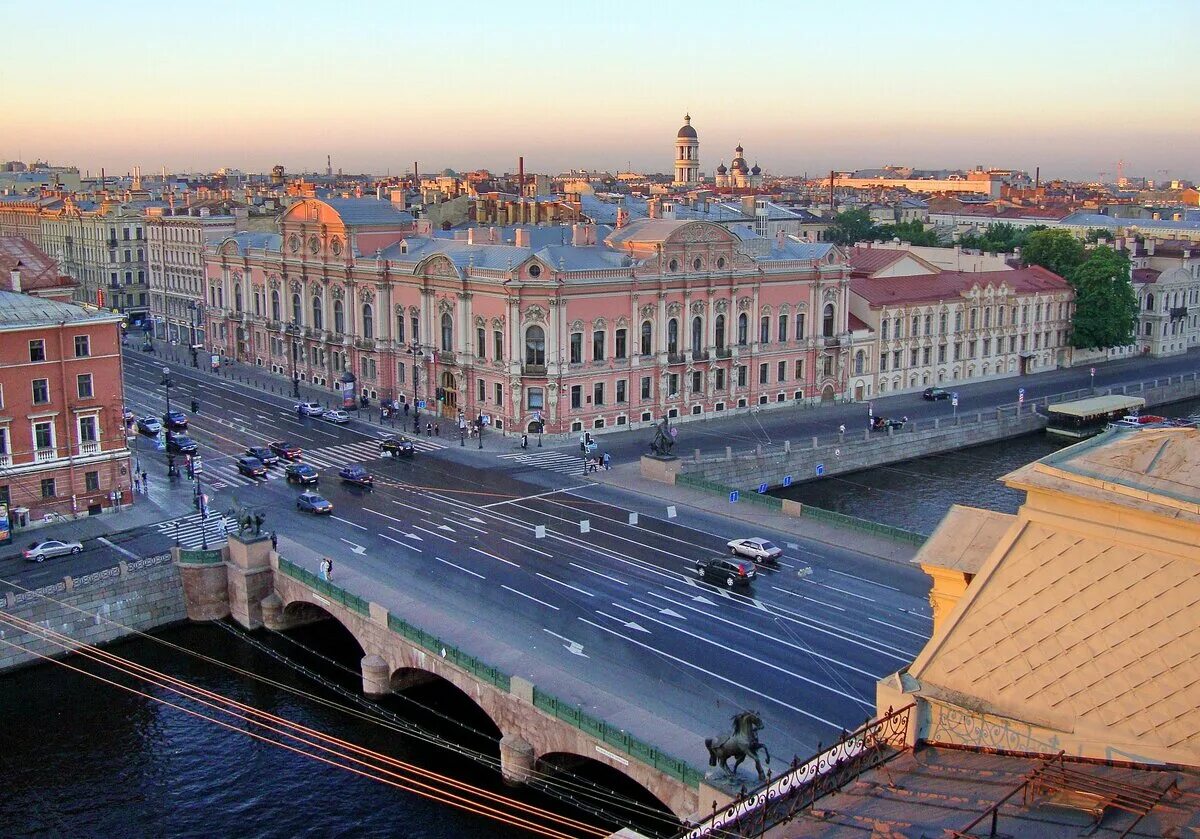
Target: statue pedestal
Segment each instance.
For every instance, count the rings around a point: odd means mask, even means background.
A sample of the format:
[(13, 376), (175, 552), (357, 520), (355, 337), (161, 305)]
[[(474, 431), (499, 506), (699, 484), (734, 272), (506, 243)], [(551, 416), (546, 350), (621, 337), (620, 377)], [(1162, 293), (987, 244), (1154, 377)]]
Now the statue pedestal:
[(643, 455), (640, 460), (640, 471), (643, 478), (673, 485), (681, 463), (680, 459), (675, 456)]
[(269, 536), (231, 535), (228, 539), (228, 560), (227, 569), (230, 613), (239, 624), (248, 629), (255, 629), (263, 625), (262, 601), (273, 592), (273, 570), (270, 564), (271, 545)]

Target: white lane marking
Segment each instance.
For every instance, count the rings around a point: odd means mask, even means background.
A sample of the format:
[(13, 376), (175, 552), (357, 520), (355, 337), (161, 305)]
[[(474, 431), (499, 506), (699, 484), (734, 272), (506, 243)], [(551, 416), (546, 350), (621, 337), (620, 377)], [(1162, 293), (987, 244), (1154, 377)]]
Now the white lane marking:
[(872, 598), (830, 585), (817, 582), (810, 577), (803, 578), (814, 585), (841, 593), (853, 597), (875, 603), (876, 601)]
[(439, 530), (443, 530), (451, 532), (457, 532), (452, 528), (443, 524), (439, 524), (427, 519), (422, 519), (422, 522), (430, 526)]
[(509, 565), (513, 567), (520, 567), (519, 564), (479, 549), (475, 547), (470, 547), (471, 550), (489, 557), (493, 559)]
[(642, 632), (648, 634), (653, 634), (651, 631), (632, 621), (625, 621), (621, 618), (610, 615), (601, 611), (597, 610), (597, 614), (619, 623), (627, 628)]
[(560, 640), (565, 641), (564, 646), (570, 653), (586, 658), (590, 657), (584, 653), (582, 644), (545, 628), (543, 628), (543, 631)]
[(413, 505), (412, 505), (406, 501), (398, 499), (391, 499), (392, 503), (403, 506), (407, 508), (423, 514), (427, 516), (432, 514), (427, 511)]
[(615, 636), (663, 658), (693, 669), (699, 672), (785, 708), (829, 726), (835, 730), (843, 730), (843, 726), (824, 719), (801, 708), (746, 686), (744, 681), (736, 680), (717, 674), (689, 661), (657, 649), (650, 645), (634, 639), (607, 627), (580, 616), (579, 620), (607, 633)]
[(524, 597), (556, 611), (560, 611), (559, 607), (553, 605), (506, 585), (502, 584), (500, 587), (520, 596)]
[(396, 544), (419, 553), (424, 553), (420, 549), (416, 547), (384, 534), (377, 534), (383, 538)]
[(627, 586), (627, 582), (587, 567), (578, 564), (574, 562), (568, 562), (571, 566), (611, 581)]
[(104, 537), (98, 537), (97, 541), (109, 547), (127, 557), (136, 560), (141, 558), (137, 554), (123, 547), (117, 545)]
[(833, 573), (893, 591), (902, 593), (900, 589), (895, 587), (872, 580), (868, 578), (858, 576), (839, 570), (830, 568), (829, 571)]
[(342, 537), (340, 540), (352, 546), (352, 552), (358, 555), (365, 555), (366, 551), (365, 547), (352, 542)]
[(877, 618), (867, 618), (872, 622), (886, 626), (892, 629), (912, 635), (924, 641), (928, 641), (929, 637), (928, 634), (924, 634), (913, 631), (888, 622), (876, 619)]
[(460, 521), (447, 517), (447, 520), (452, 522), (459, 526), (468, 528), (477, 532), (487, 535), (488, 531)]
[(540, 498), (560, 493), (569, 492), (589, 486), (590, 485), (580, 485), (580, 486), (558, 489), (551, 491), (518, 498), (514, 498), (503, 501), (480, 505), (480, 509), (486, 509), (507, 504), (519, 502), (532, 499)]
[(419, 541), (423, 541), (422, 537), (419, 536), (413, 533), (407, 532), (402, 529), (389, 526), (387, 528), (395, 532), (403, 534), (406, 538), (413, 539)]
[(368, 531), (368, 527), (363, 526), (335, 515), (330, 514), (330, 518), (337, 520), (349, 525), (364, 531)]
[(449, 561), (440, 557), (435, 557), (436, 560), (443, 563), (451, 566), (470, 575), (482, 580), (486, 579), (483, 575)]
[(412, 529), (418, 530), (427, 534), (447, 541), (455, 544), (455, 540), (442, 534), (427, 529), (414, 524)]
[(400, 524), (404, 524), (403, 520), (396, 518), (375, 510), (368, 508), (363, 508), (365, 512), (368, 512)]
[(804, 595), (785, 589), (775, 586), (771, 586), (774, 590), (779, 591), (785, 594), (814, 603), (827, 608), (842, 612), (847, 611), (842, 607), (836, 606)]
[(503, 541), (518, 547), (544, 556), (549, 558), (553, 558), (553, 555), (549, 553), (509, 539), (505, 537), (501, 537)]
[[(719, 647), (728, 653), (748, 660), (794, 678), (810, 685), (827, 690), (841, 697), (873, 709), (875, 704), (845, 692), (837, 688), (795, 672), (722, 643), (648, 615), (644, 615), (629, 607), (614, 602), (610, 604), (615, 608), (638, 616), (715, 647)], [(870, 675), (871, 680), (877, 680), (880, 675)]]
[(904, 613), (919, 617), (931, 622), (933, 620), (932, 616), (911, 610), (905, 609), (899, 609)]
[(537, 576), (548, 581), (572, 590), (590, 597), (594, 597), (594, 594), (585, 590), (538, 572), (535, 572)]

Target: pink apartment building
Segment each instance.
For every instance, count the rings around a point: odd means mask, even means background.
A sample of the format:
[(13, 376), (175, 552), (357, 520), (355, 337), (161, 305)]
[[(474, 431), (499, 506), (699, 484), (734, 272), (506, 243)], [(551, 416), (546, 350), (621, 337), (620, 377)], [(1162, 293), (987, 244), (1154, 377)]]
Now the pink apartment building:
[(213, 351), (336, 391), (352, 377), (356, 393), (380, 399), (422, 400), (445, 417), (487, 417), (495, 429), (565, 433), (653, 423), (665, 416), (685, 420), (719, 412), (833, 399), (846, 391), (849, 267), (837, 247), (784, 237), (763, 240), (706, 222), (644, 219), (613, 229), (580, 224), (569, 228), (477, 228), (455, 234), (436, 234), (388, 202), (372, 199), (303, 199), (280, 216), (280, 234), (239, 233), (213, 244), (206, 256), (205, 334)]

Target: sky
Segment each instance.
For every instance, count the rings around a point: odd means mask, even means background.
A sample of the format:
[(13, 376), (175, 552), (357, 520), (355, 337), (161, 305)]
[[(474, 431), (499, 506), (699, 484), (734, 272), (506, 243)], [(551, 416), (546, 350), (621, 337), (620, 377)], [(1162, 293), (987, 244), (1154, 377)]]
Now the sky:
[(1200, 0), (1039, 0), (707, 2), (703, 0), (556, 0), (552, 2), (326, 2), (254, 0), (188, 2), (0, 1), (5, 60), (0, 63), (0, 159), (47, 160), (96, 172), (212, 170), (223, 166), (254, 172), (282, 163), (289, 172), (323, 170), (328, 153), (336, 170), (380, 173), (440, 169), (514, 171), (520, 154), (528, 171), (557, 172), (572, 168), (670, 172), (675, 135), (687, 111), (700, 137), (701, 170), (710, 174), (738, 145), (769, 174), (802, 174), (894, 164), (928, 168), (1004, 167), (1079, 179), (1112, 178), (1121, 159), (1129, 176), (1200, 178), (1200, 89), (1194, 39), (1200, 28)]

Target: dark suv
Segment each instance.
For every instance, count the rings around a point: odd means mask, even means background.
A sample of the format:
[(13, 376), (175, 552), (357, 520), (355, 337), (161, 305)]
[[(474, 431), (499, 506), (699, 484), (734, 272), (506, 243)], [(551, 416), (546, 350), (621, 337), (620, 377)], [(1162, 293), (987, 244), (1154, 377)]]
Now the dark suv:
[(406, 438), (388, 437), (380, 441), (380, 450), (384, 453), (390, 453), (394, 458), (399, 456), (412, 457), (415, 452), (415, 448), (412, 442)]
[(166, 449), (168, 453), (175, 454), (193, 454), (197, 452), (197, 444), (187, 436), (173, 433), (168, 433), (166, 440)]
[(169, 411), (163, 415), (162, 420), (163, 425), (169, 430), (186, 430), (188, 427), (188, 420), (185, 414), (179, 411)]
[(951, 398), (951, 393), (944, 389), (939, 387), (931, 387), (925, 389), (922, 394), (924, 399), (928, 401), (937, 401)]
[(279, 463), (279, 457), (271, 448), (258, 446), (260, 447), (250, 447), (246, 449), (245, 456), (255, 458), (265, 465), (270, 466)]
[(756, 576), (756, 572), (753, 562), (746, 560), (729, 557), (716, 557), (711, 559), (697, 561), (695, 565), (695, 572), (701, 578), (714, 583), (723, 584), (729, 588), (749, 585)]

